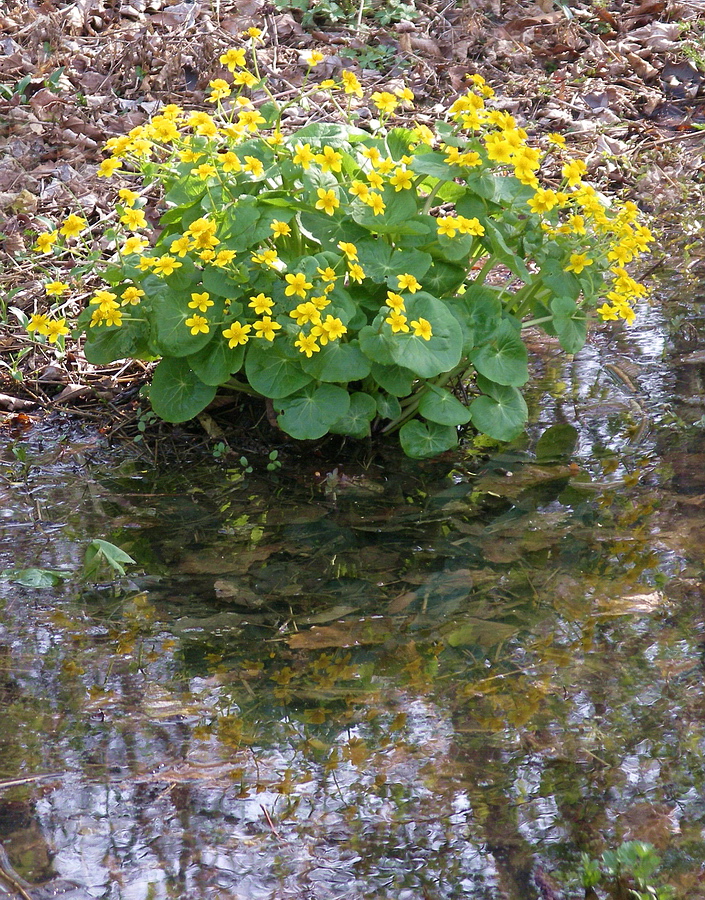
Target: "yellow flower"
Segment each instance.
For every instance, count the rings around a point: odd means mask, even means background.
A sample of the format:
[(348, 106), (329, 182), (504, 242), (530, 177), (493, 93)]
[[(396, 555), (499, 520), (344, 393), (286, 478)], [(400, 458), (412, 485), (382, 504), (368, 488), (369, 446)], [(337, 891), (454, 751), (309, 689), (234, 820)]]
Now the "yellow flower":
[(349, 267), (349, 276), (351, 280), (357, 283), (362, 283), (365, 277), (364, 269), (357, 263), (352, 263)]
[(100, 326), (104, 324), (105, 314), (100, 308), (96, 308), (92, 313), (90, 318), (89, 327), (93, 327)]
[(581, 253), (571, 253), (569, 264), (563, 268), (568, 272), (574, 272), (575, 274), (579, 274), (588, 266), (592, 265), (594, 261), (587, 256), (587, 254)]
[(70, 329), (66, 325), (65, 317), (57, 320), (51, 320), (46, 323), (46, 331), (40, 332), (47, 336), (49, 343), (54, 344), (62, 337), (70, 333)]
[(403, 312), (405, 309), (405, 302), (402, 296), (389, 290), (387, 293), (386, 304), (391, 309), (397, 312)]
[(615, 321), (619, 319), (619, 315), (618, 311), (614, 306), (604, 303), (601, 307), (597, 309), (597, 312), (601, 317), (603, 321)]
[(128, 286), (123, 292), (121, 299), (121, 306), (130, 305), (138, 305), (141, 297), (145, 295), (145, 292), (135, 286)]
[(244, 67), (246, 60), (246, 51), (241, 48), (230, 48), (225, 54), (221, 55), (219, 59), (220, 63), (226, 66), (232, 72), (234, 69)]
[(218, 160), (221, 164), (224, 172), (228, 173), (233, 172), (240, 172), (242, 168), (239, 158), (233, 151), (227, 151), (218, 158)]
[(386, 207), (381, 195), (375, 192), (371, 192), (365, 202), (370, 206), (375, 216), (380, 215), (385, 211)]
[(340, 206), (340, 202), (333, 189), (327, 190), (319, 187), (317, 190), (318, 199), (315, 205), (316, 209), (322, 210), (329, 215), (333, 215), (335, 210)]
[(169, 276), (178, 268), (182, 267), (183, 263), (168, 255), (162, 255), (153, 263), (154, 270), (157, 274)]
[(399, 99), (406, 103), (411, 103), (414, 101), (415, 97), (414, 93), (406, 86), (402, 88), (397, 88), (394, 92)]
[(300, 143), (295, 146), (295, 152), (293, 156), (293, 162), (298, 165), (301, 165), (304, 169), (308, 169), (315, 158), (315, 155), (312, 151), (308, 143), (302, 145)]
[(232, 250), (220, 250), (216, 255), (213, 263), (215, 266), (223, 268), (230, 264), (236, 256), (236, 252)]
[(395, 186), (395, 192), (411, 188), (413, 184), (413, 178), (412, 173), (405, 169), (399, 167), (389, 179), (390, 183)]
[(422, 338), (427, 341), (431, 339), (432, 335), (432, 328), (429, 322), (425, 319), (420, 317), (418, 320), (411, 320), (411, 326), (414, 330), (414, 335)]
[(567, 181), (569, 186), (574, 187), (580, 184), (587, 171), (587, 167), (583, 160), (574, 160), (562, 166), (562, 174)]
[(197, 161), (205, 155), (201, 152), (188, 149), (179, 153), (179, 157), (182, 162), (189, 163), (193, 163)]
[(111, 291), (103, 290), (97, 290), (90, 301), (90, 305), (97, 305), (104, 313), (116, 308), (120, 305), (116, 301), (118, 296)]
[(379, 111), (381, 113), (389, 115), (393, 113), (398, 105), (398, 101), (394, 94), (385, 91), (381, 92), (375, 91), (371, 96), (372, 101)]
[(245, 164), (243, 167), (244, 171), (249, 172), (253, 175), (254, 178), (260, 178), (264, 172), (264, 167), (261, 161), (254, 157), (245, 155)]
[(200, 333), (207, 334), (209, 331), (209, 326), (208, 321), (205, 317), (198, 315), (194, 315), (185, 320), (185, 325), (189, 328), (192, 335), (197, 335)]
[(117, 170), (121, 168), (121, 163), (119, 159), (113, 158), (108, 158), (101, 162), (96, 172), (97, 176), (101, 177), (110, 178)]
[(389, 157), (385, 157), (387, 158), (382, 159), (377, 163), (376, 167), (380, 174), (385, 175), (392, 171), (395, 167), (395, 162)]
[(382, 159), (380, 151), (377, 147), (372, 146), (370, 147), (364, 147), (361, 151), (361, 155), (372, 163), (373, 166), (378, 164)]
[(238, 321), (233, 321), (228, 328), (224, 329), (222, 333), (225, 338), (228, 339), (228, 346), (231, 349), (239, 345), (243, 345), (247, 343), (249, 339), (248, 335), (252, 327), (250, 324), (243, 324)]
[(308, 323), (318, 324), (320, 321), (320, 312), (317, 306), (311, 300), (298, 305), (289, 313), (290, 317), (294, 318), (299, 327)]
[(226, 98), (231, 95), (231, 86), (223, 79), (217, 79), (209, 81), (209, 86), (212, 90), (210, 96), (206, 99), (210, 102), (216, 102), (221, 99)]
[(53, 281), (45, 284), (45, 291), (48, 296), (61, 296), (69, 287), (69, 285), (60, 281)]
[(248, 36), (254, 41), (261, 37), (262, 32), (259, 28), (255, 27), (250, 27), (243, 32), (243, 37)]
[(444, 216), (437, 219), (437, 230), (439, 235), (443, 235), (449, 238), (455, 237), (457, 230), (457, 223), (454, 217), (448, 216)]
[(326, 320), (318, 325), (312, 332), (316, 331), (322, 346), (325, 346), (329, 341), (333, 341), (338, 339), (347, 333), (347, 328), (340, 319), (331, 315), (327, 315)]
[(501, 133), (493, 133), (488, 135), (484, 138), (487, 155), (489, 160), (501, 163), (507, 163), (511, 161), (515, 151), (515, 149), (510, 142), (505, 139)]
[(339, 241), (337, 246), (344, 254), (348, 260), (353, 261), (358, 260), (358, 251), (356, 245), (350, 242)]
[(538, 214), (548, 212), (557, 204), (558, 200), (554, 191), (550, 189), (538, 188), (533, 197), (526, 202), (531, 211)]
[(244, 86), (250, 88), (257, 84), (258, 80), (255, 75), (246, 70), (233, 72), (233, 83), (240, 86)]
[(102, 324), (108, 327), (115, 326), (121, 326), (123, 314), (121, 310), (117, 307), (105, 311), (101, 310), (97, 310), (102, 318)]
[(256, 315), (270, 315), (274, 303), (273, 299), (260, 292), (258, 295), (250, 297), (249, 307), (253, 309)]
[(132, 207), (139, 198), (140, 194), (128, 188), (123, 188), (118, 191), (118, 196), (125, 206)]
[(190, 247), (190, 241), (188, 237), (184, 235), (172, 242), (168, 251), (172, 254), (175, 254), (181, 257), (185, 256)]
[(412, 132), (414, 139), (431, 147), (435, 141), (435, 137), (432, 130), (428, 126), (421, 124), (416, 124)]
[(273, 268), (276, 268), (279, 261), (276, 249), (266, 249), (260, 253), (256, 253), (251, 256), (252, 261), (257, 264), (266, 265)]
[(52, 248), (58, 237), (59, 232), (55, 230), (51, 232), (42, 233), (38, 235), (36, 243), (33, 249), (35, 249), (42, 253), (46, 253), (51, 252)]
[(363, 90), (360, 82), (355, 74), (349, 70), (343, 69), (341, 73), (341, 78), (343, 85), (343, 89), (346, 94), (354, 94), (359, 97), (363, 97)]
[(291, 233), (291, 229), (290, 225), (282, 221), (274, 220), (269, 224), (275, 238), (282, 236), (289, 236)]
[(485, 228), (476, 217), (468, 218), (459, 215), (456, 219), (458, 231), (462, 234), (468, 234), (476, 236), (481, 236), (485, 234)]
[(276, 330), (281, 329), (282, 326), (276, 322), (272, 321), (269, 316), (264, 316), (261, 320), (254, 323), (254, 328), (257, 333), (256, 336), (271, 342), (275, 339)]
[(311, 68), (316, 66), (325, 59), (325, 55), (316, 50), (305, 52), (302, 55), (307, 63)]
[(128, 208), (120, 218), (120, 222), (126, 225), (129, 229), (134, 230), (141, 228), (146, 228), (149, 227), (142, 209)]
[(320, 352), (320, 347), (316, 342), (315, 336), (312, 334), (307, 335), (303, 332), (300, 332), (297, 339), (294, 343), (301, 353), (305, 353), (308, 359), (316, 352)]
[(609, 261), (614, 262), (621, 266), (623, 266), (630, 262), (634, 257), (634, 251), (622, 242), (617, 244), (606, 254)]
[(315, 157), (321, 168), (325, 172), (331, 171), (336, 172), (340, 172), (342, 167), (342, 154), (336, 151), (331, 147), (326, 145), (322, 148), (322, 152)]
[(329, 266), (323, 269), (317, 267), (317, 272), (318, 274), (324, 282), (334, 282), (337, 278), (335, 271), (332, 267)]
[(580, 235), (586, 235), (585, 221), (582, 215), (570, 215), (567, 225), (572, 233)]
[(397, 276), (398, 286), (398, 290), (407, 290), (412, 294), (421, 289), (421, 285), (414, 276), (407, 273)]
[(68, 216), (59, 230), (59, 233), (67, 237), (76, 237), (86, 228), (87, 222), (85, 218), (72, 214)]
[(409, 326), (407, 323), (407, 317), (393, 310), (385, 320), (391, 327), (393, 333), (397, 333), (401, 332), (404, 333), (409, 332)]
[(33, 314), (25, 329), (29, 332), (35, 331), (42, 335), (46, 335), (49, 322), (48, 316), (44, 314)]
[(562, 135), (558, 133), (549, 133), (547, 137), (549, 143), (561, 148), (565, 148), (566, 144), (566, 138)]
[(245, 110), (238, 115), (237, 122), (248, 130), (252, 132), (256, 131), (259, 125), (263, 124), (267, 120), (256, 110)]
[(368, 179), (371, 186), (377, 190), (381, 190), (384, 184), (384, 180), (382, 176), (377, 172), (369, 172), (368, 175)]
[(204, 313), (214, 305), (214, 301), (210, 300), (210, 296), (208, 292), (204, 292), (200, 293), (191, 293), (191, 300), (188, 304), (188, 308), (200, 310), (198, 311)]
[(312, 288), (312, 283), (306, 280), (306, 275), (302, 273), (286, 274), (285, 277), (287, 284), (285, 291), (285, 296), (299, 295), (297, 296), (305, 297), (308, 290)]
[(369, 186), (365, 183), (355, 179), (350, 186), (350, 193), (355, 196), (364, 201), (369, 194), (370, 190)]
[(171, 118), (163, 115), (153, 119), (149, 126), (149, 130), (150, 136), (163, 143), (168, 143), (175, 140), (179, 137), (179, 132)]
[(217, 169), (212, 164), (204, 163), (191, 170), (191, 174), (203, 180), (217, 175)]

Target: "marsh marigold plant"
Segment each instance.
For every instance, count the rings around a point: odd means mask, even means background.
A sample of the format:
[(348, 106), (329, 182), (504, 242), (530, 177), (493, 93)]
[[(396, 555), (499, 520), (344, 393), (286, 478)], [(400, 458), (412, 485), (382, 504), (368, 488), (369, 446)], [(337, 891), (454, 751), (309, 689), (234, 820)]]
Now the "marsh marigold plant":
[[(646, 292), (625, 267), (648, 248), (651, 236), (631, 202), (614, 207), (587, 182), (585, 162), (569, 155), (563, 137), (555, 134), (534, 147), (512, 116), (491, 106), (493, 92), (477, 74), (435, 126), (391, 127), (400, 110), (413, 122), (413, 93), (406, 87), (374, 92), (367, 101), (354, 72), (301, 90), (327, 94), (352, 123), (356, 105), (367, 102), (378, 116), (371, 132), (347, 123), (315, 123), (288, 134), (281, 129), (282, 108), (270, 97), (256, 66), (256, 36), (222, 55), (223, 77), (213, 80), (206, 110), (188, 112), (169, 104), (147, 123), (108, 141), (98, 175), (121, 180), (114, 219), (100, 237), (109, 253), (94, 263), (103, 279), (76, 323), (76, 334), (85, 334), (86, 359), (98, 365), (125, 358), (159, 359), (149, 394), (156, 414), (171, 422), (188, 420), (208, 405), (221, 385), (271, 399), (280, 427), (296, 439), (316, 439), (330, 432), (358, 437), (398, 431), (404, 452), (418, 458), (452, 449), (464, 424), (501, 441), (515, 438), (525, 426), (528, 412), (520, 390), (529, 377), (523, 331), (541, 325), (571, 354), (584, 344), (589, 315), (633, 321), (635, 303)], [(36, 252), (89, 258), (98, 236), (82, 216), (74, 214), (36, 238)], [(52, 343), (69, 332), (64, 317), (37, 315), (27, 328)], [(51, 281), (46, 294), (60, 297), (68, 286)], [(462, 384), (472, 399), (462, 403), (455, 389)], [(154, 198), (165, 210), (155, 225)], [(311, 55), (309, 73), (320, 60)]]

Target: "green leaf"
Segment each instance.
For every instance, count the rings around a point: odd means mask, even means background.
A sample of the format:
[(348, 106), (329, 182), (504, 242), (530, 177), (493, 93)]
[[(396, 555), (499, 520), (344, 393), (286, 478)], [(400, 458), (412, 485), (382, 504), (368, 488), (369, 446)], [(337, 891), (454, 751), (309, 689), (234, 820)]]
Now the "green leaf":
[(304, 234), (310, 235), (324, 247), (335, 249), (338, 254), (337, 243), (343, 241), (356, 243), (369, 235), (369, 231), (363, 228), (347, 216), (340, 217), (334, 216), (328, 216), (324, 213), (311, 211), (301, 213), (300, 220)]
[[(196, 353), (213, 339), (214, 331), (213, 323), (221, 320), (223, 309), (223, 299), (214, 295), (214, 306), (210, 307), (206, 313), (200, 313), (197, 309), (189, 308), (188, 304), (191, 300), (190, 293), (174, 292), (167, 285), (152, 299), (154, 332), (153, 343), (156, 354), (168, 357), (181, 357)], [(208, 320), (210, 329), (208, 333), (191, 334), (191, 330), (185, 321), (195, 315), (201, 315)]]
[(361, 439), (371, 435), (370, 423), (375, 418), (377, 411), (377, 405), (374, 398), (365, 392), (354, 392), (350, 397), (350, 406), (347, 414), (334, 423), (329, 429), (331, 433), (348, 435), (354, 438)]
[(13, 583), (28, 587), (37, 588), (54, 587), (60, 584), (64, 580), (65, 574), (59, 571), (31, 567), (24, 569), (6, 569), (0, 573), (0, 579), (7, 580)]
[(470, 414), (468, 408), (449, 392), (432, 384), (428, 384), (428, 390), (421, 398), (418, 409), (420, 414), (427, 420), (443, 425), (451, 425), (456, 426), (464, 424), (470, 421)]
[[(363, 352), (374, 365), (375, 362), (385, 366), (393, 367), (395, 362), (392, 352), (394, 345), (394, 341), (391, 334), (383, 333), (379, 333), (377, 327), (373, 325), (363, 327), (358, 334), (360, 345)], [(395, 392), (389, 388), (386, 388), (391, 393)]]
[(430, 458), (457, 446), (457, 433), (455, 428), (451, 426), (444, 426), (433, 423), (423, 423), (417, 420), (412, 420), (404, 424), (399, 432), (401, 446), (407, 456), (414, 458)]
[(310, 358), (302, 357), (300, 362), (303, 370), (320, 381), (329, 382), (349, 382), (361, 380), (370, 373), (371, 362), (363, 353), (358, 340), (342, 343), (337, 340), (328, 344)]
[(576, 353), (584, 346), (587, 332), (587, 313), (568, 297), (560, 297), (551, 301), (550, 307), (554, 317), (553, 324), (562, 348), (567, 352), (572, 354)]
[(383, 239), (361, 241), (356, 245), (359, 256), (359, 261), (367, 277), (380, 284), (385, 282), (396, 291), (397, 277), (400, 273), (408, 273), (421, 280), (431, 266), (432, 260), (430, 254), (417, 250), (395, 250)]
[(477, 371), (493, 382), (504, 385), (519, 386), (525, 384), (529, 377), (528, 366), (528, 352), (520, 336), (510, 321), (505, 318), (489, 342), (471, 352), (469, 357)]
[(269, 342), (262, 339), (255, 339), (248, 343), (245, 365), (245, 372), (249, 383), (256, 391), (264, 396), (276, 399), (289, 396), (311, 382), (312, 376), (302, 370), (300, 360), (301, 354), (284, 341)]
[(390, 352), (394, 361), (413, 371), (421, 378), (431, 378), (442, 373), (450, 372), (460, 361), (464, 336), (456, 319), (443, 302), (424, 292), (419, 292), (406, 301), (407, 316), (410, 322), (422, 317), (431, 323), (432, 337), (428, 341), (416, 336), (411, 332), (407, 334), (399, 333), (391, 336)]
[(568, 297), (574, 300), (578, 298), (581, 288), (580, 281), (573, 273), (564, 271), (562, 261), (554, 258), (550, 258), (545, 260), (541, 268), (540, 275), (542, 281), (553, 293), (556, 297)]
[(430, 151), (426, 152), (418, 152), (415, 156), (410, 167), (413, 172), (432, 176), (443, 181), (451, 181), (461, 173), (457, 166), (452, 166), (444, 161), (447, 154), (436, 151)]
[(511, 271), (525, 282), (529, 281), (531, 277), (521, 256), (509, 247), (500, 227), (490, 219), (484, 220), (485, 233), (483, 244), (489, 244), (493, 254), (498, 260), (508, 267)]
[[(395, 397), (406, 397), (411, 393), (413, 384), (416, 379), (415, 373), (403, 366), (393, 364), (389, 365), (384, 365), (377, 362), (372, 362), (371, 371), (372, 376), (380, 387)], [(396, 418), (396, 416), (390, 416), (390, 418)]]
[(231, 349), (225, 339), (218, 334), (211, 342), (195, 354), (188, 356), (186, 360), (193, 371), (204, 384), (218, 386), (228, 380), (229, 376), (239, 371), (243, 363), (245, 352), (245, 345), (239, 345)]
[(146, 359), (153, 355), (150, 350), (147, 340), (149, 333), (149, 327), (144, 321), (124, 321), (122, 325), (108, 328), (101, 326), (87, 329), (84, 353), (87, 361), (94, 365), (105, 365), (117, 359), (136, 358)]
[(493, 396), (484, 395), (476, 398), (470, 406), (470, 414), (472, 423), (480, 432), (500, 441), (510, 441), (517, 437), (524, 429), (528, 418), (528, 410), (523, 397), (516, 387), (498, 385), (494, 385), (492, 390)]
[(95, 539), (87, 547), (84, 560), (84, 577), (93, 577), (97, 572), (103, 563), (108, 566), (119, 575), (126, 575), (122, 563), (136, 564), (134, 559), (113, 543), (99, 539)]
[[(238, 282), (230, 275), (220, 268), (209, 266), (204, 269), (201, 277), (202, 289), (216, 295), (233, 300), (240, 298), (243, 294), (242, 285), (242, 281)], [(247, 277), (243, 275), (242, 278)]]
[(227, 207), (224, 212), (222, 234), (227, 243), (227, 248), (241, 252), (245, 250), (253, 244), (252, 233), (260, 217), (260, 208), (255, 198), (246, 197), (234, 204)]
[(401, 415), (401, 406), (396, 396), (385, 393), (379, 393), (377, 396), (377, 410), (380, 417), (384, 419), (394, 420)]
[(425, 290), (437, 297), (444, 297), (454, 294), (458, 287), (465, 281), (466, 271), (464, 267), (436, 258), (432, 267), (426, 274), (423, 281), (423, 286)]
[(296, 130), (295, 135), (287, 141), (292, 147), (299, 143), (311, 142), (315, 144), (327, 144), (337, 150), (346, 144), (354, 143), (370, 137), (369, 133), (348, 124), (329, 123), (323, 122), (310, 124)]
[(283, 430), (295, 439), (308, 440), (320, 438), (330, 430), (331, 426), (347, 413), (350, 405), (350, 395), (346, 389), (328, 383), (317, 387), (313, 384), (309, 385), (293, 396), (278, 399), (274, 405), (278, 413), (278, 423)]
[(393, 232), (414, 218), (418, 212), (417, 201), (414, 194), (411, 190), (395, 191), (394, 186), (386, 183), (381, 193), (386, 208), (382, 214), (375, 215), (371, 207), (359, 200), (354, 203), (352, 209), (352, 216), (355, 222), (373, 232), (380, 233), (388, 233)]
[(150, 402), (155, 413), (163, 420), (174, 423), (190, 420), (207, 406), (215, 396), (216, 386), (204, 384), (191, 369), (186, 358), (163, 358), (155, 370), (149, 394)]
[(436, 240), (444, 258), (451, 262), (457, 262), (467, 259), (469, 255), (476, 238), (472, 235), (464, 235), (458, 234), (452, 238), (439, 233)]

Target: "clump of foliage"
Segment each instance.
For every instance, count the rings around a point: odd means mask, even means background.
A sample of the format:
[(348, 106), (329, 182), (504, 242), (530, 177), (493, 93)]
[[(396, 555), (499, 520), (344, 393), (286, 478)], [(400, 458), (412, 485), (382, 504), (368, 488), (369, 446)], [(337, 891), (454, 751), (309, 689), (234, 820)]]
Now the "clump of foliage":
[[(276, 102), (257, 68), (257, 29), (252, 29), (245, 46), (231, 48), (220, 60), (231, 75), (211, 81), (210, 111), (165, 106), (150, 122), (108, 142), (99, 175), (129, 177), (131, 186), (119, 188), (115, 219), (99, 236), (77, 213), (37, 237), (36, 250), (48, 258), (57, 252), (77, 259), (75, 274), (97, 269), (104, 281), (76, 322), (75, 335), (85, 334), (85, 358), (97, 365), (124, 358), (157, 359), (149, 400), (156, 414), (170, 422), (189, 420), (209, 404), (220, 385), (270, 399), (280, 428), (296, 439), (317, 439), (330, 432), (358, 438), (397, 431), (404, 451), (412, 457), (429, 457), (456, 446), (458, 427), (471, 423), (477, 431), (499, 441), (513, 440), (525, 426), (528, 411), (519, 388), (529, 380), (524, 329), (540, 325), (570, 354), (582, 347), (591, 310), (604, 319), (634, 320), (634, 303), (645, 291), (623, 267), (648, 247), (651, 237), (632, 203), (613, 208), (585, 180), (585, 162), (568, 156), (562, 135), (549, 136), (543, 147), (530, 146), (527, 134), (508, 113), (489, 107), (493, 91), (478, 74), (434, 126), (392, 127), (401, 108), (412, 123), (414, 94), (405, 86), (372, 93), (368, 101), (354, 72), (301, 89), (319, 103), (325, 96), (346, 121), (309, 124), (288, 135), (281, 129), (284, 106)], [(69, 329), (63, 314), (35, 314), (27, 325), (37, 338), (61, 346)], [(377, 111), (370, 131), (355, 127), (355, 108), (366, 101)], [(67, 284), (53, 280), (45, 286), (62, 312)], [(562, 173), (551, 186), (542, 180), (542, 169)], [(155, 195), (165, 209), (156, 225)], [(309, 75), (323, 55), (311, 52)]]
[(621, 844), (614, 850), (605, 851), (599, 860), (590, 858), (586, 853), (582, 853), (581, 878), (587, 896), (597, 897), (594, 887), (606, 888), (609, 897), (618, 900), (625, 898), (632, 900), (672, 900), (676, 891), (669, 885), (660, 884), (656, 874), (662, 862), (653, 845), (640, 841), (628, 841)]

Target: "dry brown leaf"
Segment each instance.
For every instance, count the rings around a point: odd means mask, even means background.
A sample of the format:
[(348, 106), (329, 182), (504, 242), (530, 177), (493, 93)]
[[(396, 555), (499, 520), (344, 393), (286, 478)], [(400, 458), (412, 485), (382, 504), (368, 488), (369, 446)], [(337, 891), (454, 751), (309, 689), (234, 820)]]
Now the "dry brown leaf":
[(331, 625), (319, 627), (313, 626), (310, 630), (299, 632), (290, 636), (287, 641), (292, 649), (315, 649), (329, 647), (349, 647), (383, 643), (394, 633), (397, 626), (395, 619), (380, 616), (347, 622), (341, 622)]

